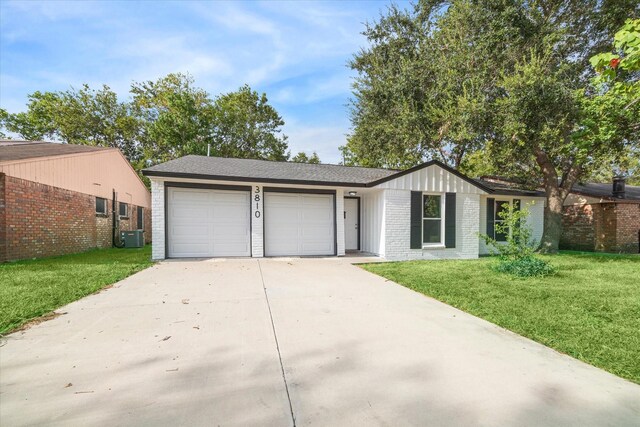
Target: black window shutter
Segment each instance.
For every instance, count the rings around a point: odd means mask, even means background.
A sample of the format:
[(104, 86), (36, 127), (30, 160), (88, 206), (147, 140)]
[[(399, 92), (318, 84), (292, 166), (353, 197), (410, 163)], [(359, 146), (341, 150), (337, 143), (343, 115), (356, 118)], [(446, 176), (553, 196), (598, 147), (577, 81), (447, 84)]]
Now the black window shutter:
[(445, 198), (445, 247), (450, 248), (456, 248), (456, 193), (446, 193)]
[(486, 233), (490, 238), (495, 238), (495, 198), (487, 198), (486, 200), (487, 204), (486, 209)]
[(410, 237), (410, 249), (422, 249), (422, 223), (423, 211), (422, 193), (418, 191), (413, 191), (411, 192)]

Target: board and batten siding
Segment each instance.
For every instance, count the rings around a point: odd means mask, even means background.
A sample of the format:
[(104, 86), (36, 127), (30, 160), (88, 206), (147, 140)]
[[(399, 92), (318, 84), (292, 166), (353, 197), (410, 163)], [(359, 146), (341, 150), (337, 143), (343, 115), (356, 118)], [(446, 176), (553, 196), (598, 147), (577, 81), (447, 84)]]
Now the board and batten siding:
[[(480, 197), (480, 234), (486, 234), (487, 228), (487, 198), (492, 198), (496, 200), (506, 201), (513, 203), (513, 199), (519, 199), (521, 202), (520, 206), (529, 208), (530, 214), (527, 222), (532, 227), (533, 233), (532, 237), (538, 243), (543, 235), (544, 214), (544, 198), (517, 196), (488, 195)], [(487, 255), (491, 253), (484, 240), (481, 240), (479, 251), (481, 255)]]
[(447, 171), (436, 165), (432, 165), (428, 167), (402, 176), (375, 186), (374, 188), (404, 190), (443, 193), (450, 192), (457, 193), (480, 194), (487, 194), (483, 190), (463, 179)]
[(361, 238), (361, 248), (363, 252), (384, 256), (385, 252), (384, 247), (384, 190), (366, 193), (361, 196), (361, 209), (362, 215), (360, 228)]

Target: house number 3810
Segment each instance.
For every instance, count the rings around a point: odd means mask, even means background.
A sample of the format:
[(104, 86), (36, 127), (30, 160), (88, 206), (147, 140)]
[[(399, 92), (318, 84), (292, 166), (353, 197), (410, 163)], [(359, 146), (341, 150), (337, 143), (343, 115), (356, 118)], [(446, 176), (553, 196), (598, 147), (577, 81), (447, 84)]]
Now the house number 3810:
[(259, 209), (259, 203), (261, 199), (260, 196), (260, 188), (261, 187), (257, 186), (255, 188), (254, 200), (256, 205), (256, 209), (254, 215), (256, 218), (260, 218), (261, 214), (260, 210)]

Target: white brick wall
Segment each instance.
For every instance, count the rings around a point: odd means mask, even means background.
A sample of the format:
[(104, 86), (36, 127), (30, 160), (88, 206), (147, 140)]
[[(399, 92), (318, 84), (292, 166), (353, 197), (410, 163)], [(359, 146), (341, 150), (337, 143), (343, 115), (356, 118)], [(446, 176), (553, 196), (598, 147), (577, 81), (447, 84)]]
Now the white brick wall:
[[(255, 183), (252, 184), (251, 201), (252, 206), (251, 213), (251, 242), (252, 250), (251, 248), (252, 257), (264, 257), (264, 212), (263, 208), (264, 204), (264, 200), (263, 185)], [(256, 200), (256, 196), (259, 196), (259, 200)], [(259, 211), (259, 215), (255, 213)]]
[(165, 258), (165, 219), (164, 196), (164, 185), (163, 181), (151, 180), (152, 206), (152, 233), (153, 237), (152, 246), (152, 260), (161, 260)]
[(477, 235), (479, 228), (480, 195), (476, 194), (457, 193), (456, 202), (456, 248), (440, 248), (410, 249), (410, 202), (411, 192), (407, 190), (384, 190), (385, 202), (385, 225), (384, 229), (385, 257), (391, 260), (426, 259), (473, 258), (477, 258), (479, 253), (479, 243)]

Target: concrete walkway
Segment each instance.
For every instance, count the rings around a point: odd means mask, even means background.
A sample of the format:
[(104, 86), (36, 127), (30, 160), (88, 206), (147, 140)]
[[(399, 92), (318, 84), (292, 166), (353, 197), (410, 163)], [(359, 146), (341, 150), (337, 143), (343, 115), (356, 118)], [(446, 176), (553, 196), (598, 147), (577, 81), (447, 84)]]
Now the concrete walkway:
[(162, 262), (125, 280), (109, 289), (62, 308), (64, 315), (3, 339), (0, 349), (0, 424), (4, 426), (35, 425), (95, 425), (99, 426), (220, 425), (293, 426), (351, 425), (398, 426), (638, 426), (640, 422), (640, 387), (350, 265), (350, 259), (253, 259)]

